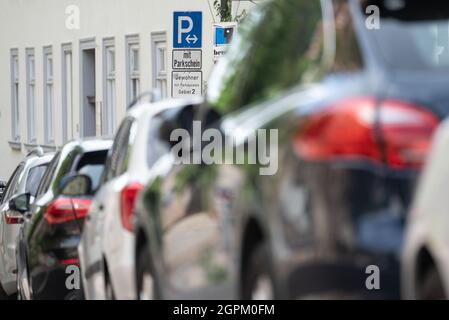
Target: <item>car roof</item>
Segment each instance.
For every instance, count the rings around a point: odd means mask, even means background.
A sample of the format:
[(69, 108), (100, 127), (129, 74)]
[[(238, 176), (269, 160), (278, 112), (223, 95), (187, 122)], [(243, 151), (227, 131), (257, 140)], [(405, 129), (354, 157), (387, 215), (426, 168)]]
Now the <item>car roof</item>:
[(49, 152), (51, 153), (42, 153), (44, 154), (38, 153), (30, 153), (20, 162), (26, 166), (36, 166), (40, 165), (44, 163), (47, 163), (51, 161), (55, 154), (54, 152)]
[(174, 99), (168, 99), (156, 102), (151, 103), (147, 102), (137, 104), (128, 110), (127, 115), (132, 117), (138, 119), (142, 116), (148, 113), (156, 112), (157, 113), (169, 109), (184, 106), (186, 105), (199, 104), (203, 102), (203, 98), (195, 97), (194, 98)]
[(94, 137), (92, 138), (85, 138), (81, 139), (73, 140), (67, 143), (63, 146), (63, 149), (73, 149), (77, 147), (80, 147), (83, 151), (84, 152), (92, 152), (104, 150), (107, 150), (111, 148), (113, 142), (111, 138), (100, 138)]
[(46, 153), (46, 154), (39, 156), (35, 156), (28, 158), (24, 160), (26, 166), (32, 166), (32, 167), (41, 165), (47, 163), (49, 163), (53, 158), (55, 154), (56, 153)]

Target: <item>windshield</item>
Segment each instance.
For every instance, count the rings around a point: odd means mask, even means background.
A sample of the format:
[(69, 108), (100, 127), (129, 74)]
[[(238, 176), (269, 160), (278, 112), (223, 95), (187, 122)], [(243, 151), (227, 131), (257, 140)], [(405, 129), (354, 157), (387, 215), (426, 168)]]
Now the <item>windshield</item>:
[(362, 9), (366, 19), (366, 27), (375, 45), (375, 49), (380, 51), (381, 56), (391, 68), (404, 70), (439, 70), (449, 68), (449, 4), (444, 1), (437, 2), (433, 1), (414, 1), (394, 0), (372, 1), (362, 0)]

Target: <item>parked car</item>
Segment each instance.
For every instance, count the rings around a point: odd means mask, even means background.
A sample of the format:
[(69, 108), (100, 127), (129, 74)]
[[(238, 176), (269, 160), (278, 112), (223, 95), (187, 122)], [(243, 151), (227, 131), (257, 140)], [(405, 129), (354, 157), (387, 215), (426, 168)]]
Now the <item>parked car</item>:
[[(68, 288), (66, 280), (70, 273), (66, 274), (67, 267), (79, 264), (77, 249), (84, 221), (91, 203), (92, 197), (99, 185), (108, 151), (113, 142), (106, 139), (75, 140), (67, 143), (60, 150), (49, 165), (38, 188), (35, 202), (31, 205), (19, 196), (16, 199), (16, 205), (23, 214), (25, 221), (20, 231), (17, 256), (18, 272), (18, 285), (19, 299), (71, 299), (82, 298), (82, 288), (76, 286)], [(78, 190), (89, 190), (84, 194)]]
[[(192, 299), (235, 298), (255, 299), (264, 298), (400, 298), (399, 258), (402, 247), (405, 221), (417, 179), (427, 156), (433, 134), (441, 119), (449, 113), (449, 60), (446, 53), (436, 57), (432, 53), (440, 45), (434, 41), (434, 30), (446, 30), (449, 20), (449, 4), (437, 1), (372, 1), (346, 0), (320, 1), (298, 0), (265, 1), (239, 28), (239, 32), (224, 59), (219, 62), (209, 82), (206, 101), (197, 116), (204, 129), (216, 127), (235, 150), (245, 149), (245, 159), (256, 159), (255, 163), (236, 164), (236, 160), (220, 165), (176, 163), (167, 158), (165, 168), (149, 181), (136, 203), (136, 287), (139, 298), (188, 298)], [(201, 118), (211, 112), (220, 113), (220, 120), (216, 122)], [(372, 4), (379, 8), (380, 16), (371, 15)], [(200, 157), (201, 148), (193, 148), (190, 155)], [(262, 175), (260, 168), (275, 172)], [(260, 130), (272, 139), (264, 140)]]
[(135, 299), (135, 271), (134, 245), (135, 241), (134, 232), (134, 202), (137, 195), (147, 181), (151, 169), (154, 163), (165, 154), (170, 152), (169, 146), (165, 143), (166, 123), (178, 113), (193, 104), (198, 104), (196, 99), (184, 100), (170, 100), (154, 103), (141, 103), (131, 108), (122, 122), (115, 136), (114, 143), (109, 153), (101, 186), (94, 199), (85, 226), (79, 248), (79, 252), (85, 296), (88, 299)]
[(448, 299), (449, 295), (449, 240), (448, 236), (449, 224), (449, 211), (447, 191), (449, 184), (449, 169), (447, 165), (449, 157), (449, 122), (445, 120), (435, 137), (431, 153), (427, 164), (422, 176), (410, 214), (402, 260), (402, 280), (403, 298), (408, 299)]
[(50, 153), (45, 154), (42, 149), (38, 148), (30, 152), (18, 165), (11, 176), (6, 186), (5, 191), (0, 208), (0, 272), (0, 299), (13, 295), (17, 292), (16, 277), (17, 270), (16, 263), (16, 244), (20, 226), (23, 220), (22, 216), (11, 207), (10, 202), (14, 202), (15, 197), (24, 193), (30, 195), (30, 200), (32, 203), (36, 194), (39, 183), (49, 163), (54, 155)]

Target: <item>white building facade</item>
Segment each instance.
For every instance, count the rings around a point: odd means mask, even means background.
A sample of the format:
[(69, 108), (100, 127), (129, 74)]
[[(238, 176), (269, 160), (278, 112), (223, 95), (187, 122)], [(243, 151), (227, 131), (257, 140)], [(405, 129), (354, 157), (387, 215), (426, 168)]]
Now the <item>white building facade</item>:
[[(203, 90), (207, 87), (207, 80), (214, 65), (214, 37), (213, 24), (221, 21), (214, 7), (214, 0), (0, 0), (0, 153), (1, 157), (0, 178), (7, 179), (27, 151), (39, 145), (48, 151), (55, 150), (66, 142), (75, 138), (93, 136), (112, 136), (125, 113), (128, 104), (141, 93), (156, 87), (163, 97), (177, 96), (173, 91), (172, 75), (178, 71), (172, 71), (173, 42), (178, 34), (174, 27), (174, 12), (202, 12), (202, 63), (200, 71), (202, 75), (201, 86)], [(253, 5), (250, 1), (233, 1), (231, 10), (235, 18), (252, 9)]]

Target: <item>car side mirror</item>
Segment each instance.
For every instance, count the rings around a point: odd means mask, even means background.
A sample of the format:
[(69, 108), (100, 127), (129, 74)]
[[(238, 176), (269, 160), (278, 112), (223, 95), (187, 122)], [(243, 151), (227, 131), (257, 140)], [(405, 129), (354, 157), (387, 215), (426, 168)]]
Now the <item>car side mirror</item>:
[(31, 196), (30, 193), (25, 193), (16, 196), (10, 199), (8, 204), (10, 210), (18, 212), (23, 214), (29, 211), (30, 211)]
[(59, 193), (64, 196), (73, 197), (89, 195), (92, 193), (92, 181), (90, 177), (86, 175), (80, 174), (74, 175), (69, 175), (62, 178), (60, 184), (59, 189)]

